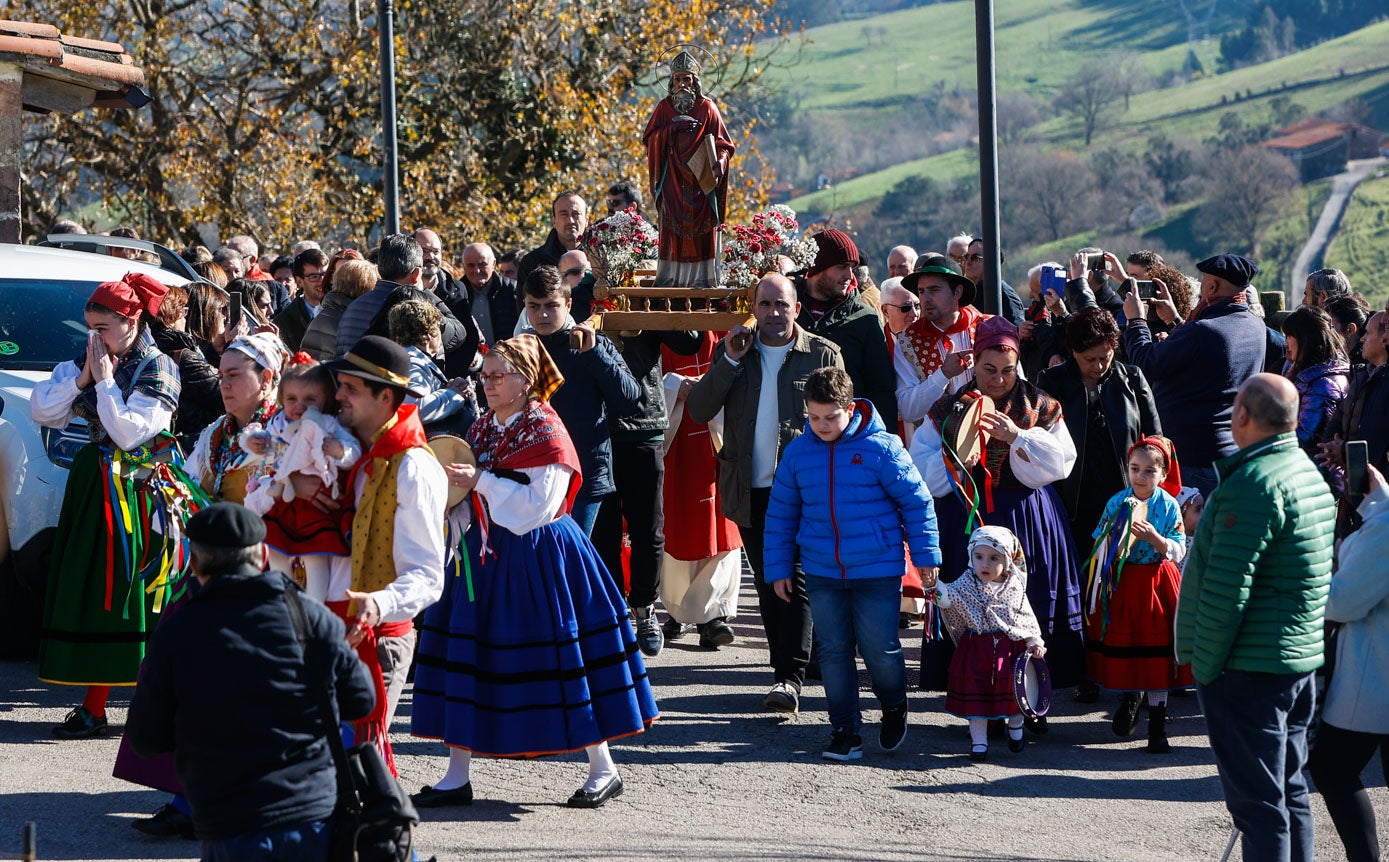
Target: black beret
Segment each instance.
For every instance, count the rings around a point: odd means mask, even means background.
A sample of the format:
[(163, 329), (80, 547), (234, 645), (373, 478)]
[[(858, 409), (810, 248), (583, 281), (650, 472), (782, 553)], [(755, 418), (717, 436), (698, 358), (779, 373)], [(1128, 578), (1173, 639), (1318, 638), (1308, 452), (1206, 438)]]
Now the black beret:
[(260, 516), (241, 505), (230, 503), (216, 503), (200, 511), (190, 518), (185, 528), (185, 532), (190, 541), (206, 548), (245, 548), (260, 544), (266, 538), (266, 529)]
[(1242, 256), (1231, 254), (1220, 254), (1202, 261), (1195, 265), (1198, 271), (1221, 278), (1236, 286), (1245, 287), (1249, 285), (1254, 277), (1259, 271), (1257, 265), (1251, 260)]

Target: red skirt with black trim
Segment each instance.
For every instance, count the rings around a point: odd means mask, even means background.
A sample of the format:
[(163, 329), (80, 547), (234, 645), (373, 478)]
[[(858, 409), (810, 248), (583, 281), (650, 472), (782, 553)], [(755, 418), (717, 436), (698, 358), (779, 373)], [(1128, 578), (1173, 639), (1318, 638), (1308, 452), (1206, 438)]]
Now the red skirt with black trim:
[(1179, 665), (1175, 659), (1174, 630), (1181, 574), (1177, 566), (1170, 559), (1154, 564), (1126, 563), (1118, 586), (1109, 603), (1109, 621), (1105, 622), (1102, 607), (1087, 618), (1087, 676), (1102, 688), (1121, 691), (1155, 691), (1193, 686), (1190, 665)]
[(266, 544), (287, 556), (307, 555), (349, 556), (351, 551), (341, 531), (341, 515), (331, 515), (318, 510), (309, 499), (297, 498), (289, 502), (277, 501), (263, 517), (266, 528)]
[(1004, 718), (1020, 713), (1012, 683), (1012, 670), (1015, 659), (1027, 649), (1025, 641), (1011, 639), (1001, 632), (978, 633), (970, 631), (957, 643), (949, 665), (946, 704), (946, 711), (964, 718)]

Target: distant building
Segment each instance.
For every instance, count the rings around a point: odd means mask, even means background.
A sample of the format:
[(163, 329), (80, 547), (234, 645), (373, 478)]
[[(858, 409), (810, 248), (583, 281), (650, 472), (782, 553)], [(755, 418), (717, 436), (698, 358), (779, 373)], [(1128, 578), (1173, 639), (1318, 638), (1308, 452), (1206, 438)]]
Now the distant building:
[(1306, 182), (1343, 172), (1349, 159), (1371, 158), (1378, 155), (1381, 132), (1356, 123), (1331, 121), (1319, 118), (1312, 118), (1279, 130), (1278, 136), (1263, 142), (1262, 145), (1289, 158), (1298, 169), (1302, 181)]

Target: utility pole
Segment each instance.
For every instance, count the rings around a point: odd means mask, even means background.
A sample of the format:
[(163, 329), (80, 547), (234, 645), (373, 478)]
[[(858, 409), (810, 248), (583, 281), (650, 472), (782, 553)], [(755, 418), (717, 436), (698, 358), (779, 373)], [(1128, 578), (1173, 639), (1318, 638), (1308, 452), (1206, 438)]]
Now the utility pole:
[(384, 204), (384, 219), (383, 236), (400, 233), (400, 216), (398, 186), (398, 163), (395, 84), (395, 62), (393, 38), (393, 0), (377, 0), (377, 14), (380, 44), (382, 141), (383, 151), (382, 185)]
[(980, 179), (984, 265), (982, 290), (992, 293), (995, 308), (1001, 314), (1003, 310), (1001, 275), (1001, 240), (996, 123), (996, 102), (994, 28), (994, 9), (992, 0), (975, 0)]

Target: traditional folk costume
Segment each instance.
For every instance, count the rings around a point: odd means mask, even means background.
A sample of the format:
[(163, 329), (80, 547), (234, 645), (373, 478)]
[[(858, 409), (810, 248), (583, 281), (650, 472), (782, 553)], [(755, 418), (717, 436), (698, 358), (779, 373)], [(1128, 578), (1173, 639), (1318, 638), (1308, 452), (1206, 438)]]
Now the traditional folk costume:
[[(1067, 687), (1081, 682), (1084, 670), (1082, 598), (1076, 549), (1064, 508), (1051, 484), (1068, 475), (1078, 457), (1058, 402), (1019, 377), (1011, 391), (993, 403), (996, 411), (1006, 414), (1020, 430), (1011, 445), (990, 438), (983, 441), (981, 462), (964, 472), (952, 445), (942, 446), (942, 437), (954, 440), (967, 410), (980, 393), (973, 379), (958, 394), (943, 396), (929, 412), (929, 420), (915, 434), (910, 453), (935, 498), (943, 559), (942, 574), (962, 571), (968, 567), (967, 538), (980, 524), (1007, 528), (1019, 541), (1029, 565), (1028, 595), (1049, 649), (1048, 662), (1054, 687)], [(941, 689), (950, 646), (931, 639), (931, 626), (926, 627), (922, 663), (922, 687)], [(989, 318), (980, 329), (976, 351), (1002, 346), (1016, 348), (1016, 329), (1003, 318)]]
[(706, 333), (696, 356), (682, 356), (664, 347), (662, 361), (670, 370), (665, 377), (665, 392), (671, 423), (666, 434), (664, 504), (667, 521), (681, 525), (667, 536), (659, 597), (671, 618), (682, 624), (696, 625), (735, 617), (741, 580), (742, 542), (737, 526), (723, 515), (718, 486), (718, 428), (692, 421), (675, 397), (685, 377), (697, 377), (707, 373), (717, 339), (712, 332)]
[(977, 328), (988, 316), (981, 313), (973, 306), (963, 305), (956, 322), (943, 331), (924, 317), (891, 337), (893, 364), (897, 379), (896, 397), (901, 421), (907, 426), (915, 426), (924, 420), (929, 409), (945, 395), (958, 393), (972, 381), (972, 373), (964, 372), (952, 378), (947, 377), (942, 369), (945, 359), (950, 353), (973, 349)]
[[(181, 527), (207, 500), (183, 470), (181, 453), (169, 430), (180, 390), (176, 364), (156, 348), (148, 330), (143, 330), (129, 351), (116, 359), (112, 379), (79, 389), (77, 384), (87, 356), (56, 366), (50, 379), (35, 386), (30, 404), (32, 419), (43, 426), (62, 428), (76, 415), (87, 421), (91, 442), (77, 453), (70, 469), (58, 524), (45, 605), (38, 675), (43, 681), (69, 685), (128, 686), (136, 682), (146, 637), (160, 613), (186, 589), (187, 554)], [(132, 273), (124, 281), (102, 284), (89, 300), (133, 321), (156, 313), (168, 290), (154, 278)]]
[(1174, 495), (1181, 492), (1180, 472), (1170, 442), (1164, 437), (1141, 438), (1129, 451), (1144, 445), (1160, 446), (1166, 454), (1170, 470), (1165, 481), (1146, 502), (1146, 520), (1169, 542), (1165, 557), (1146, 541), (1134, 541), (1124, 554), (1136, 500), (1131, 490), (1120, 491), (1107, 502), (1103, 519), (1094, 532), (1096, 543), (1090, 557), (1087, 596), (1087, 676), (1103, 688), (1121, 691), (1165, 691), (1194, 685), (1189, 665), (1178, 665), (1175, 657), (1174, 630), (1181, 574), (1177, 564), (1185, 559), (1186, 546), (1181, 509)]
[(1038, 622), (1029, 603), (1027, 585), (1027, 562), (1017, 537), (1005, 528), (983, 526), (973, 532), (966, 550), (970, 559), (975, 548), (982, 545), (1000, 553), (1006, 561), (1003, 580), (987, 583), (979, 580), (972, 565), (954, 581), (938, 584), (934, 598), (956, 647), (950, 659), (946, 703), (946, 710), (969, 721), (973, 759), (983, 759), (987, 752), (987, 722), (992, 719), (1007, 719), (1010, 751), (1019, 752), (1023, 749), (1023, 718), (1013, 682), (1013, 664), (1021, 654), (1037, 646), (1045, 646)]
[[(318, 478), (331, 495), (340, 496), (339, 470), (355, 464), (361, 455), (361, 445), (333, 416), (321, 414), (316, 408), (309, 408), (300, 420), (291, 422), (282, 410), (263, 427), (252, 424), (242, 431), (243, 438), (253, 435), (266, 439), (265, 453), (248, 459), (248, 464), (269, 468), (271, 480), (258, 480), (246, 498), (244, 505), (263, 517), (267, 533), (265, 543), (271, 551), (271, 569), (286, 572), (314, 598), (325, 602), (331, 577), (331, 563), (350, 557), (350, 549), (342, 532), (341, 516), (323, 512), (309, 499), (295, 497), (289, 477), (296, 472)], [(337, 440), (344, 452), (340, 458), (330, 458), (323, 450), (328, 439)]]
[[(481, 473), (473, 492), (449, 517), (466, 531), (441, 601), (426, 612), (414, 688), (412, 734), (440, 740), (457, 750), (497, 757), (524, 757), (568, 752), (600, 748), (607, 759), (605, 742), (643, 731), (659, 716), (624, 599), (587, 537), (567, 513), (582, 480), (578, 458), (564, 425), (545, 401), (564, 380), (536, 337), (522, 335), (493, 347), (532, 382), (533, 398), (503, 425), (491, 409), (473, 425), (469, 438)], [(614, 766), (611, 780), (621, 792)]]

